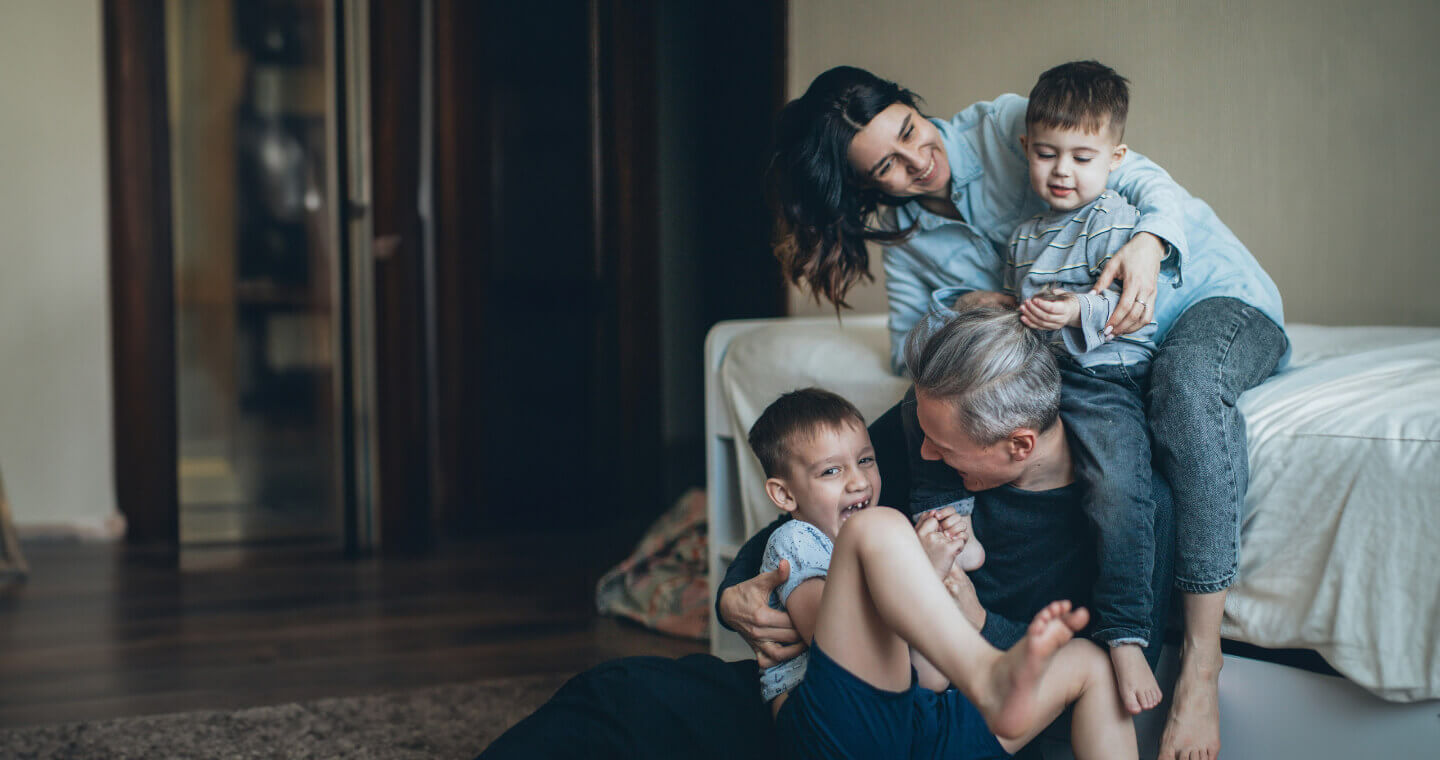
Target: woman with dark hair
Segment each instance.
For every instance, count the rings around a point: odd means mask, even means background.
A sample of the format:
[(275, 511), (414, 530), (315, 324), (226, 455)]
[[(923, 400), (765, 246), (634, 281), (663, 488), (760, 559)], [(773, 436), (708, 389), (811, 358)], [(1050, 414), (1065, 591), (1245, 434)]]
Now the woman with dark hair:
[[(894, 371), (903, 374), (903, 338), (931, 309), (1016, 304), (1001, 291), (1003, 250), (1016, 226), (1046, 208), (1030, 188), (1027, 163), (1018, 138), (1025, 134), (1026, 98), (1012, 94), (972, 105), (948, 121), (924, 117), (912, 92), (859, 68), (839, 66), (821, 75), (780, 114), (770, 179), (777, 210), (777, 254), (788, 279), (840, 308), (853, 285), (870, 278), (867, 242), (883, 246)], [(1132, 149), (1108, 183), (1142, 213), (1135, 233), (1098, 274), (1096, 291), (1119, 281), (1124, 292), (1108, 326), (1121, 336), (1155, 320), (1160, 348), (1152, 366), (1149, 415), (1161, 470), (1173, 485), (1178, 543), (1174, 584), (1182, 592), (1185, 626), (1182, 665), (1161, 747), (1161, 757), (1216, 756), (1219, 746), (1218, 714), (1219, 632), (1225, 595), (1238, 565), (1239, 521), (1248, 480), (1248, 453), (1243, 419), (1234, 406), (1238, 396), (1270, 376), (1289, 353), (1279, 293), (1258, 262), (1204, 202), (1189, 195), (1160, 167)], [(765, 604), (772, 578), (759, 578), (725, 588), (718, 605), (722, 618), (750, 642), (763, 665), (799, 650), (792, 630)]]

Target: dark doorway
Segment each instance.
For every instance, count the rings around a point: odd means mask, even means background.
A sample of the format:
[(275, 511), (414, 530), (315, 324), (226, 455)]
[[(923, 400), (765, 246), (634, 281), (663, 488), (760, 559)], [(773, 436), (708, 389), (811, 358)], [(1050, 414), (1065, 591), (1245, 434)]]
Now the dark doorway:
[(439, 276), (441, 505), (449, 523), (470, 534), (535, 527), (633, 535), (688, 486), (703, 485), (703, 341), (708, 327), (723, 319), (782, 315), (785, 294), (769, 248), (761, 181), (784, 75), (784, 3), (761, 2), (706, 5), (604, 0), (552, 4), (439, 2), (437, 6), (437, 231)]

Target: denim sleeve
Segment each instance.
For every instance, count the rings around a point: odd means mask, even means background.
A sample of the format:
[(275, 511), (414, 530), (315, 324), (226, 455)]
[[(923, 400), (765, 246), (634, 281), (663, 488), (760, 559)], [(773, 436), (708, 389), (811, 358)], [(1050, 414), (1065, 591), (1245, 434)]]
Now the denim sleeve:
[[(1029, 101), (1025, 97), (1013, 94), (1002, 94), (993, 101), (977, 101), (958, 113), (951, 119), (951, 123), (959, 128), (964, 129), (981, 122), (987, 116), (993, 116), (992, 123), (1003, 126), (998, 130), (1002, 135), (1013, 131), (1015, 138), (1024, 133), (1024, 114)], [(1018, 120), (1018, 131), (1014, 131)]]
[[(919, 275), (916, 259), (917, 252), (903, 243), (885, 248), (883, 255), (883, 262), (886, 279), (892, 370), (897, 375), (907, 375), (904, 356), (904, 345), (909, 332), (930, 310), (932, 292)], [(969, 288), (961, 288), (959, 292), (969, 292)]]
[(782, 515), (746, 541), (727, 569), (725, 576), (715, 594), (714, 610), (717, 620), (728, 630), (734, 630), (726, 622), (720, 613), (719, 600), (725, 590), (739, 583), (749, 580), (759, 574), (763, 557), (770, 535), (781, 525), (791, 518), (787, 515)]
[[(1111, 173), (1108, 186), (1118, 191), (1140, 211), (1140, 220), (1134, 232), (1150, 232), (1168, 243), (1167, 254), (1162, 261), (1162, 273), (1171, 275), (1178, 285), (1182, 272), (1183, 259), (1189, 252), (1184, 226), (1184, 205), (1189, 195), (1164, 169), (1136, 151), (1129, 151), (1119, 168)], [(1175, 255), (1167, 255), (1172, 250)]]

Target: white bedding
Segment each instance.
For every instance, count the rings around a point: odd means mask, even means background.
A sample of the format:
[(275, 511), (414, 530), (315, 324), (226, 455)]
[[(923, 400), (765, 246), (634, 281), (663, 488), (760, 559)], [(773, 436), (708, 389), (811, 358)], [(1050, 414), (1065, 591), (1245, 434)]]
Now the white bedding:
[[(1223, 633), (1230, 638), (1267, 647), (1309, 648), (1319, 652), (1336, 670), (1385, 699), (1405, 701), (1440, 697), (1440, 507), (1440, 367), (1440, 328), (1332, 328), (1298, 325), (1289, 329), (1295, 348), (1290, 368), (1240, 399), (1249, 429), (1252, 477), (1243, 528), (1240, 577), (1228, 596)], [(901, 398), (908, 384), (888, 371), (888, 337), (883, 316), (846, 317), (843, 327), (822, 318), (777, 321), (735, 337), (719, 370), (732, 428), (741, 440), (761, 410), (782, 391), (817, 384), (848, 397), (871, 421)], [(774, 519), (775, 510), (763, 496), (763, 474), (747, 446), (737, 439), (739, 483), (748, 535)]]
[(1296, 352), (1290, 368), (1242, 397), (1239, 405), (1247, 420), (1251, 471), (1238, 580), (1228, 595), (1223, 632), (1227, 637), (1272, 648), (1301, 647), (1316, 650), (1338, 671), (1383, 698), (1400, 702), (1440, 697), (1440, 465), (1440, 329), (1326, 328), (1300, 325), (1289, 329)]

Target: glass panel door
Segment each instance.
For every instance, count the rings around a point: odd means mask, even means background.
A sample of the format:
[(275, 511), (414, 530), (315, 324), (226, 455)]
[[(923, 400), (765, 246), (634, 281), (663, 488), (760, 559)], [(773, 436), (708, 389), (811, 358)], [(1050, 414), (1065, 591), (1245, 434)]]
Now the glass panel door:
[(344, 434), (342, 419), (341, 280), (336, 142), (337, 124), (334, 4), (320, 0), (169, 0), (166, 8), (176, 296), (180, 523), (181, 544), (342, 538)]

